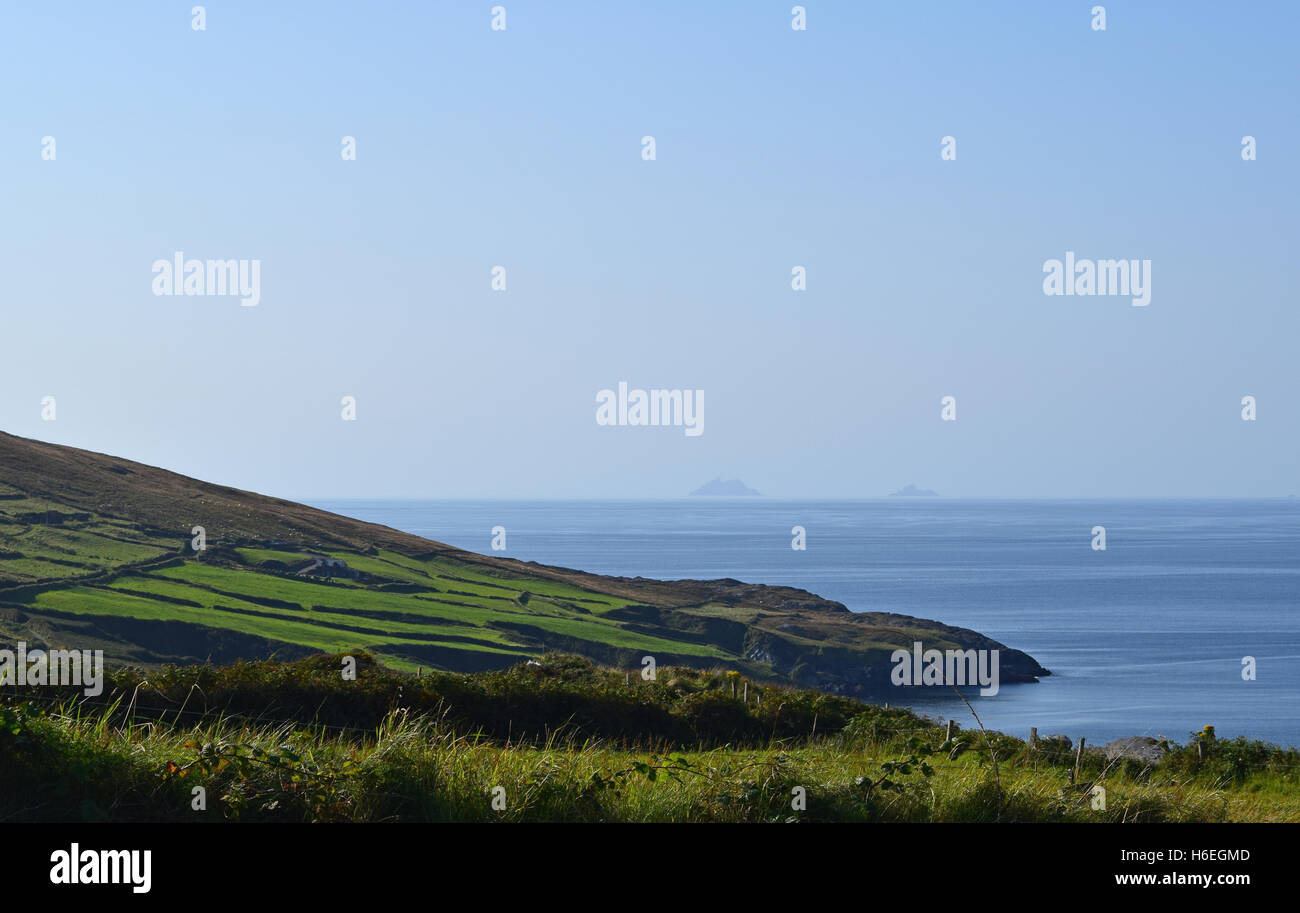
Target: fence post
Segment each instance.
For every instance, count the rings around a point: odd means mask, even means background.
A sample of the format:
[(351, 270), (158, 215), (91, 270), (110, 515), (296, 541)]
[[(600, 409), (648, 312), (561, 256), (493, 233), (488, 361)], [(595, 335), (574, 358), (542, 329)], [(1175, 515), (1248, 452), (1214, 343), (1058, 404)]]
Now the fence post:
[(947, 723), (945, 742), (951, 742), (952, 738), (953, 726), (953, 720), (949, 719)]
[(1078, 777), (1082, 753), (1083, 752), (1086, 740), (1084, 737), (1080, 737), (1076, 750), (1076, 755), (1074, 767), (1071, 774), (1071, 784), (1074, 784)]
[(743, 686), (743, 702), (747, 704), (748, 700), (749, 686), (747, 679)]

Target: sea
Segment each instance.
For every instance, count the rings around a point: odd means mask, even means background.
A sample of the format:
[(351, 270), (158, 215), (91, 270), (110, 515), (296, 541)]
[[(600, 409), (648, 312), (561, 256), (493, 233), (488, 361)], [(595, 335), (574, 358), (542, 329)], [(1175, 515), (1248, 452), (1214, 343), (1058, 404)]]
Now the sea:
[[(322, 500), (314, 506), (478, 552), (490, 553), (494, 526), (506, 529), (505, 556), (603, 574), (671, 579), (729, 578), (802, 588), (856, 610), (895, 612), (969, 628), (1030, 654), (1053, 673), (1036, 683), (1002, 685), (997, 695), (971, 698), (984, 726), (1019, 736), (1061, 734), (1099, 744), (1119, 737), (1143, 735), (1186, 741), (1191, 732), (1212, 724), (1220, 737), (1242, 735), (1286, 746), (1300, 745), (1300, 500), (976, 500), (924, 497), (831, 501), (696, 498), (652, 501)], [(927, 715), (973, 727), (970, 711), (956, 696), (937, 695), (899, 701)], [(791, 548), (796, 525), (805, 529), (806, 549)], [(1095, 527), (1105, 527), (1105, 550), (1097, 549)]]

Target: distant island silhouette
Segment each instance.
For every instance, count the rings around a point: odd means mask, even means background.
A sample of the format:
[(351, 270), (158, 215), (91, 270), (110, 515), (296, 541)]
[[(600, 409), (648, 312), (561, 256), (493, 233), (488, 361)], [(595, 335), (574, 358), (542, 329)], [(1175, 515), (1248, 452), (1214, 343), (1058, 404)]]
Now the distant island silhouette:
[(721, 477), (716, 477), (691, 493), (692, 496), (757, 496), (761, 494), (750, 488), (738, 479), (723, 481)]
[(909, 484), (897, 491), (892, 492), (889, 496), (937, 496), (936, 492), (926, 489), (920, 489), (911, 484)]

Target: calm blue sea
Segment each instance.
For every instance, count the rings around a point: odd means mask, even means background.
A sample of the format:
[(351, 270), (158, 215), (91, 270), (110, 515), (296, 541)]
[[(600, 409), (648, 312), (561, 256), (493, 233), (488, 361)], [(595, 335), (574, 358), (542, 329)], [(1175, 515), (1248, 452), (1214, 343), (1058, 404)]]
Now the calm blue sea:
[[(609, 574), (675, 579), (724, 577), (801, 587), (855, 609), (899, 612), (974, 629), (1030, 654), (1054, 673), (1037, 684), (1011, 685), (974, 703), (986, 726), (1026, 737), (1030, 727), (1096, 742), (1143, 733), (1185, 740), (1190, 731), (1212, 723), (1221, 735), (1243, 734), (1287, 745), (1300, 744), (1300, 500), (1054, 501), (990, 501), (914, 498), (827, 502), (779, 501), (764, 498), (666, 501), (317, 501), (319, 507), (479, 552), (490, 552), (491, 527), (506, 526), (509, 557)], [(920, 699), (911, 705), (931, 715), (973, 722), (957, 698)], [(807, 528), (807, 551), (791, 550), (791, 527)], [(1091, 550), (1091, 529), (1106, 527), (1107, 551)], [(1257, 680), (1242, 681), (1242, 658), (1256, 659)]]

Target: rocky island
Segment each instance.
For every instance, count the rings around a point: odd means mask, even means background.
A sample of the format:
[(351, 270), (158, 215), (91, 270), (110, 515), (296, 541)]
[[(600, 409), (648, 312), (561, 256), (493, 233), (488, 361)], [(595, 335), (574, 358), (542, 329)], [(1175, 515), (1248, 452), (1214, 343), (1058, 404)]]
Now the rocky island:
[(934, 497), (938, 494), (931, 490), (918, 488), (912, 484), (908, 484), (903, 488), (890, 493), (890, 497), (914, 497), (918, 496), (929, 497)]
[(759, 496), (760, 493), (750, 488), (738, 479), (724, 481), (721, 477), (717, 477), (691, 492), (691, 496), (718, 496), (722, 497), (737, 496)]

